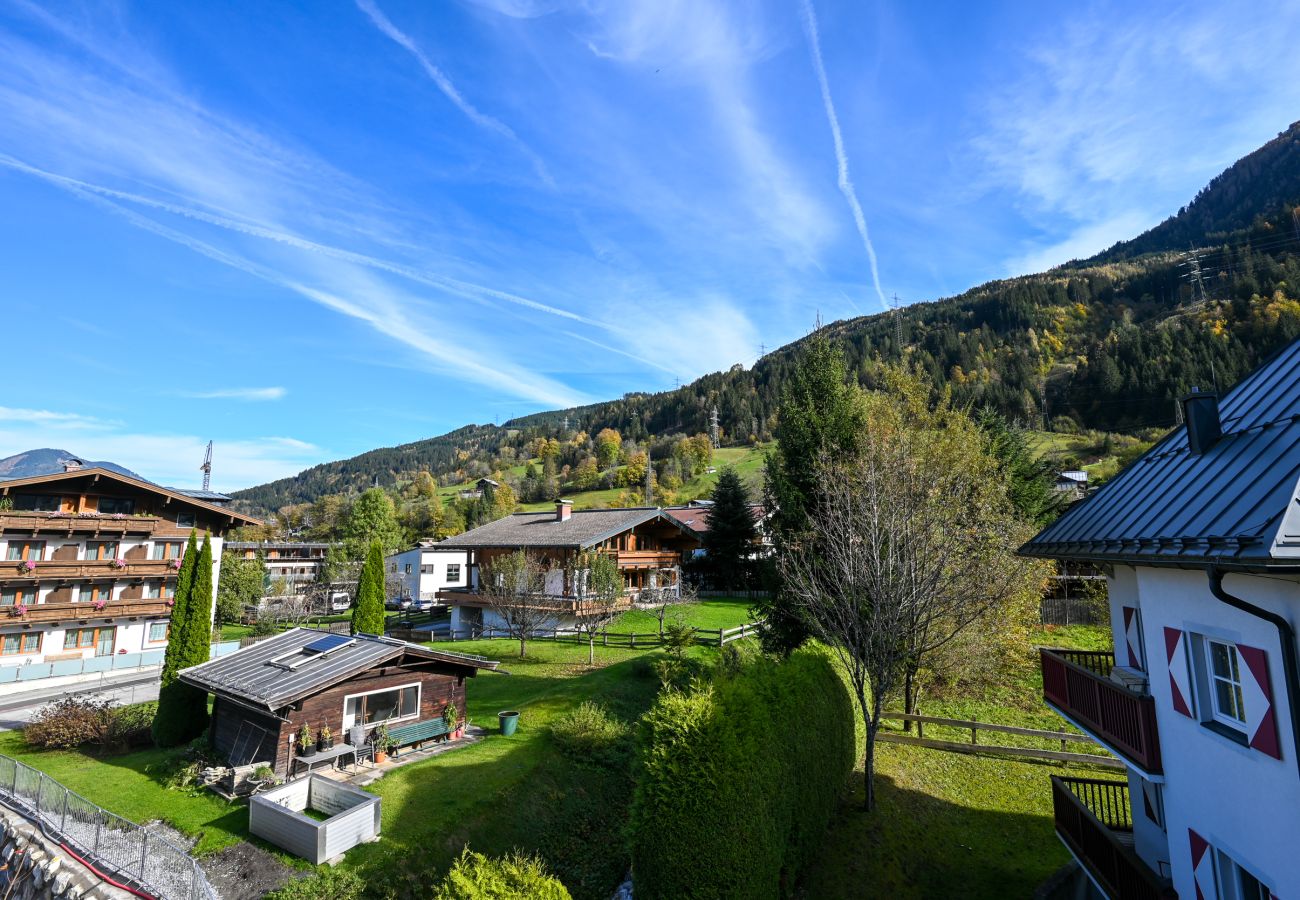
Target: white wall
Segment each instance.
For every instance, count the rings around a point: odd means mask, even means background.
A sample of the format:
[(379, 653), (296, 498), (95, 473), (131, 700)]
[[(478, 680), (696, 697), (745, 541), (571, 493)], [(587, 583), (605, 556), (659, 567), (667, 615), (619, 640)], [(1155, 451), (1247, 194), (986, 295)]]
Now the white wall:
[[(1146, 568), (1129, 571), (1137, 584), (1150, 677), (1150, 690), (1155, 700), (1165, 776), (1164, 803), (1175, 890), (1183, 897), (1195, 897), (1188, 832), (1190, 827), (1264, 880), (1278, 894), (1294, 893), (1300, 882), (1300, 855), (1295, 848), (1295, 835), (1300, 834), (1300, 774), (1294, 742), (1280, 646), (1276, 629), (1267, 622), (1227, 606), (1212, 596), (1204, 571)], [(1221, 637), (1265, 650), (1282, 755), (1280, 761), (1215, 733), (1173, 708), (1163, 627)], [(1295, 624), (1300, 595), (1300, 583), (1295, 578), (1228, 575), (1223, 585), (1229, 593), (1280, 614)], [(1116, 606), (1127, 593), (1122, 569), (1112, 581)], [(1135, 795), (1135, 822), (1141, 817), (1140, 796)], [(1123, 640), (1122, 620), (1114, 631), (1117, 642)], [(1195, 695), (1194, 708), (1199, 711), (1206, 699)]]
[[(385, 577), (391, 579), (398, 579), (405, 587), (409, 596), (415, 599), (433, 599), (436, 592), (447, 588), (464, 587), (468, 581), (468, 551), (464, 550), (425, 548), (418, 547), (385, 557)], [(455, 581), (448, 578), (448, 566), (459, 566), (459, 576)], [(411, 574), (407, 575), (404, 568), (411, 565)], [(424, 568), (431, 568), (432, 572), (424, 572)], [(396, 564), (396, 573), (392, 570)]]

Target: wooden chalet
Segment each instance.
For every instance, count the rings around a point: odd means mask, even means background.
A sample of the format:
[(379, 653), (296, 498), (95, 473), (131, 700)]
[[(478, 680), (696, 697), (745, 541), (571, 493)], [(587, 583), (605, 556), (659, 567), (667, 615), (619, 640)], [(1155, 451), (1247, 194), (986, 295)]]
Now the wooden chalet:
[(453, 703), (462, 716), (465, 709), (465, 679), (498, 666), (495, 660), (423, 647), (386, 637), (364, 634), (349, 636), (298, 628), (179, 673), (180, 680), (214, 695), (211, 728), (212, 743), (233, 767), (265, 763), (282, 776), (294, 775), (296, 757), (303, 756), (306, 763), (319, 760), (319, 754), (298, 747), (295, 739), (305, 724), (314, 737), (326, 726), (333, 735), (332, 757), (341, 758), (353, 751), (352, 740), (384, 724), (399, 744), (441, 737), (447, 733), (443, 720), (446, 704)]

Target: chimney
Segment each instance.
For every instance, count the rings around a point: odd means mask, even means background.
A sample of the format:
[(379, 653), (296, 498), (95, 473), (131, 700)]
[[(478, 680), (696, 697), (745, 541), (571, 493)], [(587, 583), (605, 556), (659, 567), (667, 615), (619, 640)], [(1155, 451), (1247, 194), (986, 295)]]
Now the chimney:
[(1208, 451), (1219, 439), (1222, 434), (1217, 395), (1212, 393), (1201, 393), (1198, 388), (1193, 388), (1191, 393), (1182, 398), (1189, 448), (1194, 455), (1201, 455)]
[(83, 467), (83, 463), (81, 460), (73, 458), (70, 458), (62, 460), (63, 470), (65, 472), (71, 472), (81, 470)]
[(556, 500), (556, 510), (555, 521), (560, 522), (568, 521), (572, 513), (572, 500)]

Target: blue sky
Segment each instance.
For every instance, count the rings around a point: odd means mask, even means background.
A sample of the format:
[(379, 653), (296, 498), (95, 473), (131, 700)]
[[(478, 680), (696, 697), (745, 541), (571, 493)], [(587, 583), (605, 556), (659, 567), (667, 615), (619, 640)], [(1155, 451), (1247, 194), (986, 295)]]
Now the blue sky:
[(796, 339), (816, 322), (881, 311), (883, 296), (924, 301), (1091, 253), (1153, 225), (1191, 198), (1214, 174), (1300, 118), (1300, 8), (1261, 1), (1247, 15), (1225, 4), (753, 2), (697, 0), (469, 0), (428, 3), (33, 4), (0, 0), (0, 276), (10, 390), (0, 397), (0, 456), (43, 445), (119, 462), (163, 483), (195, 484), (206, 440), (216, 440), (214, 487), (236, 490), (322, 461), (529, 412), (672, 386)]

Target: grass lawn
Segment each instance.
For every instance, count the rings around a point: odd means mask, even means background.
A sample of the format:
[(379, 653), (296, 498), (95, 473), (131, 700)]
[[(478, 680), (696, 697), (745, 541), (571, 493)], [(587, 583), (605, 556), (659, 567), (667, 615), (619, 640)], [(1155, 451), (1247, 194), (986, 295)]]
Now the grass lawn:
[[(1054, 833), (1049, 775), (1066, 773), (1086, 777), (1116, 777), (1114, 771), (1028, 760), (981, 757), (886, 743), (877, 748), (877, 809), (871, 813), (862, 812), (862, 768), (859, 760), (851, 794), (829, 832), (822, 854), (801, 892), (806, 898), (917, 898), (940, 897), (987, 898), (1026, 897), (1070, 858)], [(1041, 703), (1041, 678), (1036, 672), (1011, 680), (1005, 688), (986, 697), (959, 697), (924, 700), (921, 712), (931, 715), (1068, 731), (1074, 730)], [(1110, 646), (1106, 628), (1074, 626), (1041, 630), (1032, 636), (1035, 644), (1088, 649)], [(948, 733), (926, 725), (927, 738), (969, 740), (969, 731)], [(1009, 739), (1031, 745), (1032, 739)]]

